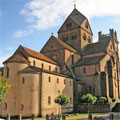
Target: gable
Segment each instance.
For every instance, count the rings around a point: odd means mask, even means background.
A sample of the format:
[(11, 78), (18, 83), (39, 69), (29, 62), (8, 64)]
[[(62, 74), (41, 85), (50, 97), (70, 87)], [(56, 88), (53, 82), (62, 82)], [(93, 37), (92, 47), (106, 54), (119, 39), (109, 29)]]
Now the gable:
[[(79, 27), (80, 26), (69, 17), (65, 20), (65, 21), (61, 27), (58, 32), (59, 33), (63, 31), (65, 31)], [(71, 28), (67, 28), (67, 25), (70, 24), (72, 25)]]
[(50, 38), (40, 52), (43, 53), (44, 53), (57, 50), (64, 49), (64, 47), (60, 44), (57, 42), (55, 37), (51, 36)]

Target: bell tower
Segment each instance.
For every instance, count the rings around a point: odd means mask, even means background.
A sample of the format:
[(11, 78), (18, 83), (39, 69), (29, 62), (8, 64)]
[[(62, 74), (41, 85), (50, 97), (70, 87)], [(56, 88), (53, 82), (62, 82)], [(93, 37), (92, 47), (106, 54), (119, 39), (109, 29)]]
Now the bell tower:
[(92, 43), (93, 42), (92, 37), (93, 33), (92, 35), (92, 31), (87, 18), (75, 8), (74, 9), (71, 13), (67, 18), (61, 27), (58, 32), (58, 38), (62, 40), (70, 45), (74, 48), (78, 50), (79, 50), (88, 44)]

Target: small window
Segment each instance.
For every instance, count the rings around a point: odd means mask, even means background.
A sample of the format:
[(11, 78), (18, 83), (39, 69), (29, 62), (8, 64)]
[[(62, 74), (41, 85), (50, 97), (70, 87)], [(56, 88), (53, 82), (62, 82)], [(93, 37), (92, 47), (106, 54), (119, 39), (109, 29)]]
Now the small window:
[(44, 68), (44, 64), (42, 62), (41, 67), (43, 70)]
[(86, 34), (84, 33), (83, 35), (83, 39), (86, 40)]
[(92, 88), (93, 87), (89, 86), (89, 93), (92, 93)]
[(64, 80), (64, 86), (66, 84), (66, 80)]
[(4, 104), (4, 108), (6, 111), (7, 107), (7, 103)]
[(6, 77), (9, 78), (9, 68), (6, 68)]
[(51, 82), (51, 77), (49, 75), (48, 82)]
[(86, 73), (86, 68), (83, 68), (83, 73)]
[(35, 61), (33, 61), (33, 65), (35, 68)]
[(22, 103), (21, 106), (21, 112), (24, 108), (24, 105)]
[(57, 83), (59, 83), (59, 78), (57, 78)]
[(49, 66), (49, 71), (51, 71), (51, 66)]
[(65, 42), (68, 41), (68, 37), (66, 36), (64, 37), (63, 38), (64, 43)]
[(71, 87), (72, 83), (70, 80), (70, 85)]
[(23, 76), (22, 81), (23, 85), (25, 82), (25, 78)]
[(93, 88), (93, 94), (95, 94), (95, 88)]
[(48, 100), (48, 104), (51, 104), (51, 97), (49, 95)]

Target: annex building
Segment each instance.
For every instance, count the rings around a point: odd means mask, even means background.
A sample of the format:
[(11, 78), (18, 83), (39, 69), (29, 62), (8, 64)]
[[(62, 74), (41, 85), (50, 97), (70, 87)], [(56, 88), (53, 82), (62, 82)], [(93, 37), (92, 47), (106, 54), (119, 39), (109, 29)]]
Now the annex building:
[(119, 98), (120, 96), (120, 88), (119, 65), (119, 52), (117, 34), (113, 29), (109, 29), (109, 34), (102, 34), (102, 32), (98, 32), (98, 42), (93, 43), (93, 35), (88, 19), (81, 13), (75, 8), (67, 18), (61, 27), (58, 32), (58, 38), (52, 35), (41, 50), (40, 52), (37, 52), (25, 47), (20, 45), (13, 55), (4, 62), (4, 69), (2, 69), (4, 78), (7, 78), (11, 87), (6, 95), (5, 100), (1, 103), (0, 108), (0, 116), (6, 116), (9, 112), (12, 116), (16, 116), (22, 113), (22, 116), (29, 116), (34, 115), (38, 116), (40, 115), (44, 116), (47, 114), (56, 114), (56, 109), (58, 105), (54, 102), (57, 96), (64, 94), (70, 97), (70, 104), (63, 108), (63, 112), (72, 112), (74, 109), (74, 105), (79, 102), (80, 98), (84, 94), (90, 93), (96, 96), (106, 96), (110, 102), (112, 97)]

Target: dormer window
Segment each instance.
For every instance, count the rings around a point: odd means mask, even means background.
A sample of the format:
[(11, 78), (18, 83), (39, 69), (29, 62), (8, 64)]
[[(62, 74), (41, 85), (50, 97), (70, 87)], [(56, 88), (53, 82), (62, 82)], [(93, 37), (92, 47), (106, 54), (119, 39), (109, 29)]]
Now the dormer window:
[(68, 23), (67, 25), (66, 23), (66, 29), (70, 29), (72, 27), (72, 23)]
[(68, 37), (66, 36), (64, 37), (63, 38), (64, 43), (65, 42), (68, 41)]
[(83, 39), (86, 40), (86, 34), (84, 33), (83, 35)]

